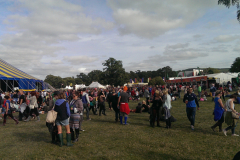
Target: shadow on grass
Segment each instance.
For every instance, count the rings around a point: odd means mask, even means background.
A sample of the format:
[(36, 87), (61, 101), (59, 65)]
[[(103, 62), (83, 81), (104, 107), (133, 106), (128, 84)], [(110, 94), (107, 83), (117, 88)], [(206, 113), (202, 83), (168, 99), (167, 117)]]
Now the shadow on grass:
[(12, 133), (12, 135), (19, 139), (21, 141), (26, 141), (41, 142), (51, 143), (50, 138), (50, 134), (46, 129), (46, 132), (40, 131), (30, 131), (22, 133), (18, 133), (16, 132)]

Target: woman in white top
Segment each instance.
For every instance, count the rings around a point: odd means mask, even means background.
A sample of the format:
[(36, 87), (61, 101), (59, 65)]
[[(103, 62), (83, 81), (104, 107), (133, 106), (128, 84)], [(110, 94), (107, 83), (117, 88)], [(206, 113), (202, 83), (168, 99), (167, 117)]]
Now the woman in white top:
[(165, 112), (166, 126), (167, 130), (169, 128), (171, 128), (171, 121), (170, 117), (171, 117), (170, 109), (172, 108), (171, 101), (171, 97), (168, 93), (168, 89), (167, 89), (163, 91), (164, 96), (163, 99), (163, 108)]
[(227, 102), (226, 103), (227, 112), (225, 118), (225, 122), (228, 126), (227, 128), (223, 130), (224, 135), (227, 136), (227, 132), (230, 128), (232, 131), (232, 136), (240, 136), (236, 134), (235, 133), (235, 129), (237, 122), (238, 119), (234, 119), (232, 116), (232, 112), (238, 115), (240, 114), (235, 110), (234, 105), (234, 103), (232, 102), (236, 101), (237, 95), (231, 95)]
[[(27, 100), (30, 100), (30, 102), (29, 106), (31, 110), (30, 109), (30, 114), (28, 118), (25, 120), (24, 120), (25, 122), (29, 121), (32, 117), (31, 118), (32, 113), (36, 113), (35, 114), (37, 117), (37, 121), (41, 121), (40, 120), (38, 109), (38, 105), (36, 96), (36, 92), (32, 92), (30, 93), (28, 92)], [(31, 93), (31, 98), (30, 96)]]

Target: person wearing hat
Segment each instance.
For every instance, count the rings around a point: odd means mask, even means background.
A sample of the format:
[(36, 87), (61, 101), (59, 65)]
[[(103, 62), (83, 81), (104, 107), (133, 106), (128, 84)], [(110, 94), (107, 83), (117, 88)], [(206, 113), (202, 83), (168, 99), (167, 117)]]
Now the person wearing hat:
[(187, 94), (184, 95), (183, 101), (186, 105), (186, 108), (187, 116), (191, 124), (191, 129), (194, 130), (195, 118), (196, 110), (196, 106), (197, 106), (199, 111), (199, 105), (197, 97), (193, 92), (192, 94), (193, 88), (189, 87), (191, 88), (188, 88), (188, 90)]
[[(129, 104), (128, 106), (128, 101), (129, 95), (125, 92), (129, 89), (125, 86), (123, 89), (123, 92), (121, 92), (118, 100), (118, 108), (120, 108), (120, 119), (120, 123), (123, 124), (123, 118), (124, 116), (125, 125), (128, 125), (127, 121), (128, 117), (129, 112), (130, 114)], [(119, 106), (120, 103), (120, 107)]]

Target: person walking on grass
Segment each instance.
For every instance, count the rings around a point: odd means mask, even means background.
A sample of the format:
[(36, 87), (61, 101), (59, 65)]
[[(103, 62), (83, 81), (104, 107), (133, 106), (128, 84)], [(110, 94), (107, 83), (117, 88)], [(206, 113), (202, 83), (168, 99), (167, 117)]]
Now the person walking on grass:
[(54, 109), (57, 113), (57, 117), (55, 123), (57, 125), (58, 133), (58, 137), (60, 141), (59, 146), (62, 147), (63, 143), (63, 137), (62, 130), (62, 126), (65, 126), (66, 132), (67, 146), (73, 146), (73, 144), (71, 142), (71, 134), (69, 124), (70, 110), (68, 102), (64, 99), (66, 99), (66, 97), (65, 93), (60, 93), (58, 97), (58, 98), (55, 103), (55, 107)]
[[(32, 92), (30, 93), (28, 92), (27, 100), (31, 100), (30, 101), (29, 105), (34, 107), (32, 109), (30, 106), (31, 111), (30, 109), (30, 114), (26, 120), (23, 121), (25, 122), (29, 122), (27, 121), (31, 120), (33, 113), (37, 116), (37, 121), (41, 121), (40, 120), (38, 109), (38, 105), (36, 96), (36, 92)], [(31, 93), (31, 98), (30, 96)]]
[(224, 111), (228, 111), (227, 110), (224, 106), (221, 99), (222, 92), (221, 90), (217, 90), (215, 96), (216, 96), (214, 100), (215, 104), (214, 115), (214, 121), (217, 121), (217, 123), (210, 128), (215, 132), (214, 128), (215, 129), (218, 125), (219, 127), (219, 132), (222, 132), (222, 124), (224, 121)]
[(227, 112), (225, 118), (225, 123), (229, 126), (223, 130), (224, 135), (227, 136), (227, 131), (231, 129), (232, 133), (232, 136), (240, 136), (236, 134), (235, 135), (235, 130), (237, 123), (239, 117), (237, 118), (238, 117), (233, 118), (233, 114), (240, 116), (239, 115), (239, 113), (235, 110), (234, 101), (236, 101), (237, 97), (237, 95), (231, 95), (229, 99), (227, 100), (226, 104)]
[(198, 84), (198, 91), (199, 101), (201, 97), (202, 88), (200, 84)]
[(214, 101), (216, 89), (213, 83), (211, 89), (210, 87), (210, 91), (212, 94), (212, 101)]
[(129, 106), (128, 103), (128, 99), (129, 97), (127, 93), (126, 94), (127, 89), (126, 85), (123, 89), (123, 90), (120, 94), (118, 101), (118, 109), (119, 107), (119, 103), (120, 105), (120, 123), (123, 124), (123, 118), (124, 116), (125, 125), (128, 125), (127, 121), (128, 117), (128, 115), (130, 112)]
[(86, 109), (86, 116), (87, 120), (91, 120), (91, 118), (89, 118), (89, 107), (88, 106), (90, 105), (89, 96), (88, 98), (88, 93), (86, 93), (86, 88), (83, 88), (82, 99), (84, 109)]
[(194, 93), (191, 92), (193, 92), (193, 88), (189, 87), (191, 88), (188, 88), (188, 90), (187, 94), (184, 95), (183, 101), (186, 105), (186, 110), (187, 116), (191, 124), (191, 129), (194, 130), (195, 121), (196, 107), (197, 105), (199, 111), (199, 105), (197, 97)]
[[(73, 99), (70, 103), (70, 112), (71, 112), (69, 124), (70, 124), (71, 139), (73, 142), (77, 142), (78, 141), (79, 133), (79, 127), (80, 117), (80, 113), (83, 109), (83, 104), (79, 97), (78, 98), (79, 93), (77, 92), (76, 92), (72, 94), (73, 98)], [(74, 131), (75, 129), (75, 133), (74, 135)], [(76, 134), (76, 139), (75, 137)]]
[(10, 99), (9, 101), (10, 97), (8, 96), (3, 97), (6, 99), (5, 106), (6, 106), (6, 110), (4, 116), (3, 126), (5, 126), (6, 122), (7, 116), (13, 119), (16, 123), (17, 125), (19, 123), (17, 119), (14, 117), (13, 117), (10, 104)]

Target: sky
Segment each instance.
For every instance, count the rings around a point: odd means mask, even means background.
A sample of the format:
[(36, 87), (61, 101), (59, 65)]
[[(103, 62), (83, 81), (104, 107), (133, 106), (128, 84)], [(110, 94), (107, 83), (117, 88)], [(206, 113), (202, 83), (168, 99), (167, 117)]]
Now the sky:
[(235, 5), (229, 8), (218, 4), (218, 0), (203, 0), (199, 1), (187, 0), (171, 0), (165, 1), (151, 0), (52, 0), (0, 0), (0, 58), (29, 74), (37, 78), (44, 80), (47, 75), (51, 74), (57, 76), (66, 77), (75, 76), (81, 72), (86, 74), (93, 70), (103, 70), (102, 63), (110, 57), (121, 60), (126, 71), (134, 71), (139, 70), (144, 71), (155, 70), (169, 65), (174, 70), (181, 70), (189, 68), (204, 68), (208, 67), (223, 68), (229, 68), (235, 59), (240, 56), (240, 24), (237, 20), (236, 15), (237, 9)]

